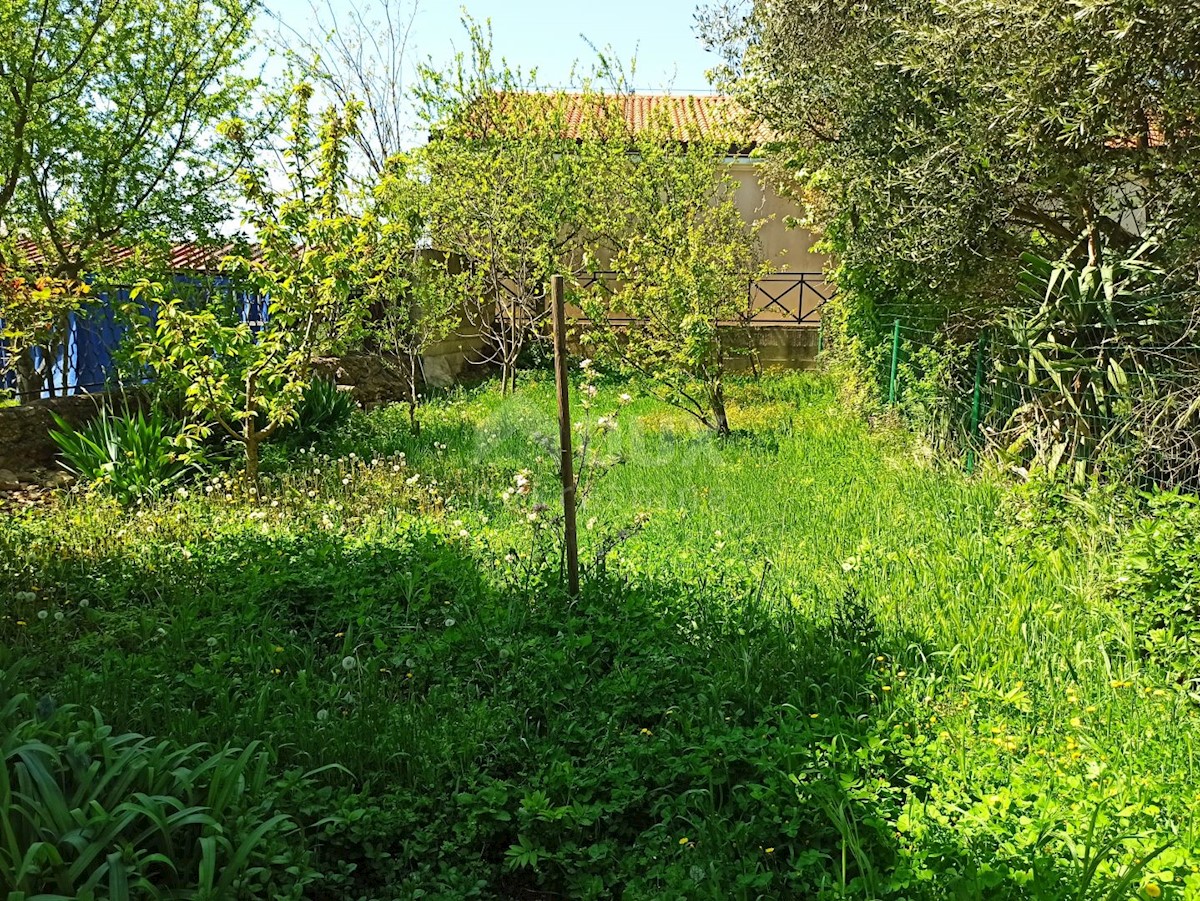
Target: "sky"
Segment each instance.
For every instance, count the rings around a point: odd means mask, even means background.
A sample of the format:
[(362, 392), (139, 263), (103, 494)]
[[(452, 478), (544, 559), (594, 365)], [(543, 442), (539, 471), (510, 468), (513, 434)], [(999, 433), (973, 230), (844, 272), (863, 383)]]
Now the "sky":
[[(573, 61), (593, 56), (587, 41), (603, 49), (611, 47), (617, 58), (626, 62), (637, 56), (634, 88), (648, 92), (667, 89), (680, 93), (709, 91), (706, 71), (717, 63), (716, 56), (704, 50), (694, 31), (694, 13), (700, 0), (420, 0), (412, 40), (412, 62), (429, 58), (442, 67), (467, 43), (460, 19), (463, 8), (477, 20), (491, 19), (495, 52), (523, 70), (537, 66), (539, 83), (550, 87), (567, 86)], [(287, 26), (302, 32), (309, 28), (313, 19), (310, 0), (266, 0), (268, 6)], [(329, 3), (336, 14), (354, 1), (363, 9), (378, 0), (318, 0), (319, 5)]]

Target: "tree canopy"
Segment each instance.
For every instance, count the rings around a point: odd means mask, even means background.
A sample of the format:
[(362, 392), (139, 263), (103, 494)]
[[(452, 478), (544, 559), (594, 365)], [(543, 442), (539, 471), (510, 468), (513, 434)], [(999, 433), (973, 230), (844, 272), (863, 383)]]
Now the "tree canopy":
[(1094, 263), (1106, 254), (1125, 255), (1151, 236), (1159, 237), (1176, 267), (1195, 266), (1200, 99), (1200, 4), (1173, 0), (818, 0), (803, 4), (772, 0), (710, 8), (702, 17), (710, 38), (725, 49), (736, 94), (779, 133), (786, 163), (800, 190), (815, 190), (814, 215), (849, 268), (876, 267), (885, 259), (905, 281), (936, 290), (1013, 284), (1011, 278), (996, 279), (997, 269), (1012, 270), (1022, 250), (1031, 246)]
[(49, 0), (0, 0), (0, 30), (6, 44), (0, 62), (0, 233), (37, 240), (59, 274), (75, 276), (109, 241), (197, 236), (227, 217), (223, 187), (244, 158), (242, 147), (217, 135), (216, 124), (247, 108), (256, 80), (243, 74), (258, 0), (85, 0), (76, 4)]

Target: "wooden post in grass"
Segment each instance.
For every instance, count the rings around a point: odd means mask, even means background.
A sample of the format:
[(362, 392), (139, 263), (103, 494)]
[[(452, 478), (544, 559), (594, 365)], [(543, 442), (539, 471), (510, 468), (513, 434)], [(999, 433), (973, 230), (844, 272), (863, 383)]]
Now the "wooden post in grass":
[(562, 486), (564, 517), (564, 540), (569, 594), (573, 599), (579, 593), (579, 571), (576, 514), (576, 486), (573, 464), (565, 312), (565, 291), (564, 276), (554, 275), (551, 279), (551, 294), (553, 325), (554, 355), (560, 440), (560, 471)]

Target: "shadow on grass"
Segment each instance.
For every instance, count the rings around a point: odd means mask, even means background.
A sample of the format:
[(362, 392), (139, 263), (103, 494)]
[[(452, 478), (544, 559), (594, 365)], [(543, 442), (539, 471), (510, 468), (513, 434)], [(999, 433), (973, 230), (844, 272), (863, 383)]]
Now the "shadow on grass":
[[(730, 577), (695, 583), (604, 576), (588, 584), (579, 600), (567, 599), (549, 576), (514, 583), (503, 564), (481, 563), (464, 545), (418, 522), (372, 541), (319, 531), (284, 538), (252, 533), (209, 541), (149, 572), (117, 552), (101, 559), (59, 561), (55, 578), (86, 582), (94, 603), (42, 632), (26, 631), (4, 656), (29, 660), (36, 691), (99, 708), (113, 725), (187, 743), (266, 742), (280, 770), (342, 766), (292, 794), (290, 813), (308, 824), (312, 851), (326, 878), (314, 898), (491, 897), (766, 898), (932, 896), (984, 867), (987, 849), (943, 848), (926, 892), (897, 889), (914, 875), (894, 829), (915, 773), (889, 749), (890, 715), (874, 674), (877, 659), (907, 644), (902, 635), (883, 647), (869, 604), (851, 595), (835, 600), (832, 619), (812, 619), (760, 596), (760, 586)], [(991, 886), (988, 897), (1024, 897), (1016, 884)]]

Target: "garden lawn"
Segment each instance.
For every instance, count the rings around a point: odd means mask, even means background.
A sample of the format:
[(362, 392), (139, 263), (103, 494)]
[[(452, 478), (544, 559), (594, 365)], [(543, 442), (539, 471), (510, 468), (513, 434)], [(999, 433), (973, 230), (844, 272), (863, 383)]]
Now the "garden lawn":
[(112, 725), (185, 745), (263, 742), (286, 789), (273, 804), (303, 827), (291, 837), (319, 875), (303, 892), (317, 899), (500, 898), (1200, 898), (1196, 825), (1199, 716), (1194, 701), (1139, 656), (1137, 638), (1107, 598), (1109, 530), (1081, 511), (1036, 505), (995, 478), (940, 468), (909, 437), (840, 410), (834, 387), (817, 376), (772, 376), (731, 389), (732, 438), (720, 441), (649, 397), (621, 402), (622, 383), (602, 383), (576, 438), (595, 463), (580, 514), (585, 587), (576, 601), (560, 589), (555, 520), (553, 382), (535, 373), (508, 399), (486, 386), (435, 401), (415, 437), (400, 406), (364, 414), (312, 447), (268, 447), (261, 495), (214, 473), (179, 496), (128, 511), (100, 498), (68, 497), (52, 509), (13, 515), (0, 524), (0, 691), (95, 709)]

